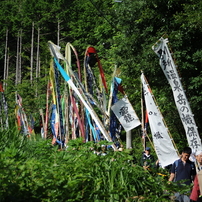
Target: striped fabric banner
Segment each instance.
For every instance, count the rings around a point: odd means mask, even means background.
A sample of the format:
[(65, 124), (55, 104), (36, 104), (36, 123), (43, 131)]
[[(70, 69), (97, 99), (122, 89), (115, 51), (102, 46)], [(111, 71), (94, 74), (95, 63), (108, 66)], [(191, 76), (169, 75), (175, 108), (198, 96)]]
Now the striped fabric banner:
[[(65, 80), (72, 89), (77, 95), (81, 101), (84, 105), (84, 106), (88, 111), (103, 135), (107, 141), (112, 142), (112, 139), (111, 138), (106, 130), (103, 125), (99, 118), (91, 106), (86, 100), (88, 98), (86, 98), (84, 93), (79, 91), (77, 87), (75, 85), (72, 80), (62, 67), (58, 61), (57, 58), (57, 56), (58, 54), (60, 58), (61, 56), (64, 61), (65, 59), (58, 51), (57, 55), (56, 52), (59, 50), (54, 48), (56, 45), (53, 46), (53, 43), (49, 41), (49, 46), (51, 53), (54, 57), (54, 61), (58, 69)], [(112, 146), (114, 150), (117, 150), (116, 145), (112, 143)]]

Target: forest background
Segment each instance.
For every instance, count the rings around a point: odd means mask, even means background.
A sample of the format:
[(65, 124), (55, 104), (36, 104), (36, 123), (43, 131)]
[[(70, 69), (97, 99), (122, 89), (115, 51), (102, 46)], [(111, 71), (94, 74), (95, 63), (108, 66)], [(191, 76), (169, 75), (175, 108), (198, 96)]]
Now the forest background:
[[(160, 67), (158, 58), (151, 48), (162, 36), (169, 39), (169, 46), (173, 53), (184, 88), (195, 118), (199, 133), (202, 134), (201, 112), (202, 100), (201, 91), (202, 85), (201, 74), (202, 58), (201, 60), (202, 50), (201, 38), (202, 32), (202, 1), (198, 0), (142, 0), (137, 1), (125, 0), (120, 1), (112, 0), (36, 0), (0, 0), (0, 34), (1, 41), (0, 48), (0, 79), (4, 84), (4, 93), (8, 103), (9, 115), (9, 121), (14, 124), (15, 96), (16, 90), (23, 99), (23, 106), (27, 113), (34, 115), (36, 128), (40, 126), (40, 118), (39, 109), (45, 109), (46, 103), (46, 90), (51, 56), (47, 44), (49, 40), (61, 46), (62, 53), (66, 44), (69, 41), (76, 49), (79, 54), (79, 58), (82, 64), (86, 47), (90, 45), (94, 46), (98, 52), (105, 74), (108, 86), (110, 86), (111, 76), (116, 64), (120, 72), (119, 76), (122, 80), (124, 89), (138, 116), (141, 117), (141, 91), (140, 78), (141, 70), (144, 72), (174, 140), (178, 147), (187, 145), (185, 133), (174, 102), (171, 89)], [(83, 151), (73, 150), (69, 153), (59, 153), (46, 142), (36, 142), (31, 144), (18, 139), (19, 134), (13, 130), (14, 137), (10, 131), (1, 133), (1, 159), (1, 172), (0, 177), (2, 182), (1, 193), (1, 201), (22, 201), (21, 199), (32, 201), (60, 201), (65, 201), (68, 197), (70, 201), (93, 201), (105, 199), (113, 201), (130, 200), (130, 196), (143, 195), (150, 201), (163, 201), (161, 197), (164, 189), (163, 185), (159, 186), (160, 181), (136, 167), (132, 167), (124, 164), (128, 158), (124, 154), (116, 153), (104, 160), (98, 159), (91, 155), (87, 159), (85, 146)], [(136, 128), (132, 132), (135, 146), (140, 143), (139, 139), (141, 135), (141, 129)], [(72, 143), (74, 148), (80, 148), (81, 143), (79, 139), (77, 143)], [(114, 163), (110, 162), (112, 158), (118, 159)], [(72, 68), (76, 70), (76, 63)], [(64, 171), (69, 168), (68, 174)], [(136, 176), (130, 174), (136, 172)], [(75, 157), (76, 152), (80, 155)], [(116, 157), (121, 154), (122, 158)]]
[(185, 141), (185, 133), (176, 108), (174, 102), (171, 89), (160, 67), (158, 58), (151, 48), (158, 39), (163, 36), (168, 38), (170, 43), (169, 45), (176, 63), (180, 75), (182, 79), (182, 83), (191, 106), (199, 132), (201, 135), (202, 123), (200, 122), (202, 101), (201, 91), (202, 85), (201, 74), (202, 58), (201, 60), (202, 46), (200, 42), (202, 28), (201, 1), (194, 1), (190, 0), (184, 1), (177, 0), (165, 1), (154, 0), (138, 1), (125, 0), (121, 1), (80, 0), (68, 1), (61, 0), (57, 1), (47, 1), (45, 0), (33, 1), (1, 0), (0, 34), (1, 39), (0, 50), (0, 79), (4, 81), (5, 95), (8, 102), (10, 115), (13, 114), (15, 106), (15, 93), (17, 90), (23, 99), (23, 105), (27, 113), (31, 113), (39, 121), (39, 108), (45, 109), (45, 100), (47, 82), (49, 74), (50, 54), (47, 43), (49, 40), (61, 46), (61, 53), (67, 42), (71, 42), (78, 52), (81, 65), (83, 62), (85, 49), (88, 45), (92, 45), (97, 49), (106, 77), (109, 88), (115, 64), (119, 69), (120, 73), (119, 77), (122, 79), (124, 89), (139, 117), (141, 118), (141, 106), (140, 101), (141, 97), (140, 78), (141, 69), (143, 71), (153, 91), (153, 93), (174, 139), (177, 143)]

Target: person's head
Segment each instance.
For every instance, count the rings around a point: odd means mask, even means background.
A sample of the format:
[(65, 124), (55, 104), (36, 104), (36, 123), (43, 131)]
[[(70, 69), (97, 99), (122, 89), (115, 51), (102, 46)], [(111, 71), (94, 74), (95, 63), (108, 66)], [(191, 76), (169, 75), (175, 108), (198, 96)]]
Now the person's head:
[(117, 150), (119, 151), (123, 151), (123, 148), (121, 147)]
[(200, 151), (197, 151), (195, 155), (196, 157), (197, 162), (201, 165), (202, 165), (202, 150), (198, 150)]
[(104, 151), (106, 150), (106, 145), (101, 145), (101, 150)]
[(150, 147), (146, 147), (145, 150), (145, 152), (147, 155), (150, 154), (151, 150)]
[(189, 158), (192, 152), (192, 149), (189, 147), (185, 147), (182, 152), (181, 158), (183, 161), (187, 161)]

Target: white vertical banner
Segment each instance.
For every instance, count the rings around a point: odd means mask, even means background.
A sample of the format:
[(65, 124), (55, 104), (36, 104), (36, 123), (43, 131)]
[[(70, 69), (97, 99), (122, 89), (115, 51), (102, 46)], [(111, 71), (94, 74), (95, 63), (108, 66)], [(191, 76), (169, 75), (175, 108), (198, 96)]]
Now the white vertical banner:
[(156, 54), (157, 54), (160, 59), (159, 63), (172, 89), (175, 102), (177, 108), (183, 125), (185, 130), (188, 143), (191, 148), (196, 151), (202, 149), (201, 140), (199, 136), (197, 127), (188, 101), (184, 91), (175, 65), (172, 57), (167, 45), (168, 41), (168, 39), (161, 38), (157, 44), (152, 47), (152, 48)]
[(163, 118), (159, 110), (158, 106), (156, 106), (154, 99), (148, 84), (145, 79), (144, 74), (142, 74), (141, 77), (142, 84), (145, 101), (145, 103), (148, 114), (149, 123), (152, 135), (152, 137), (157, 156), (162, 166), (164, 167), (171, 164), (176, 160), (180, 158), (179, 157), (175, 148), (172, 141), (171, 140), (168, 129), (165, 125), (164, 119)]
[(141, 123), (134, 110), (132, 106), (127, 97), (124, 97), (115, 103), (111, 108), (114, 113), (121, 124), (125, 130), (127, 132), (140, 125)]

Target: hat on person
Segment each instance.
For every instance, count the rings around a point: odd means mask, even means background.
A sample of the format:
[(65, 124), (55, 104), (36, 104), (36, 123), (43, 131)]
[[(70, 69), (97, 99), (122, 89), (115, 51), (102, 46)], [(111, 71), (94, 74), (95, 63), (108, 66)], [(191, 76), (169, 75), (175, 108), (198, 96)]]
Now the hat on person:
[(121, 147), (117, 150), (122, 151), (123, 151), (123, 147), (122, 149)]
[(200, 150), (196, 152), (195, 155), (197, 156), (201, 154), (202, 154), (202, 150)]
[(146, 147), (145, 149), (146, 151), (150, 151), (151, 150), (150, 147)]

